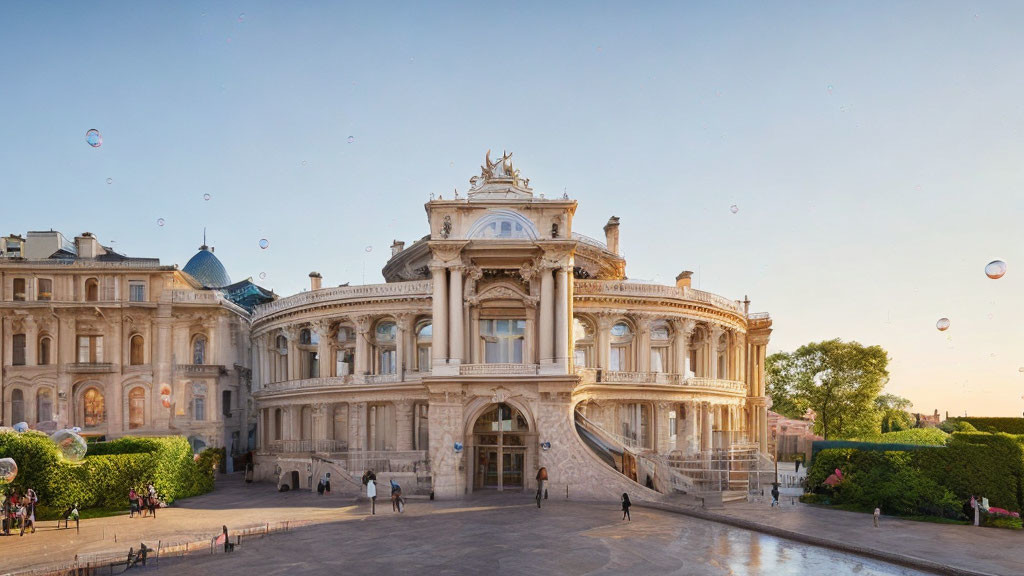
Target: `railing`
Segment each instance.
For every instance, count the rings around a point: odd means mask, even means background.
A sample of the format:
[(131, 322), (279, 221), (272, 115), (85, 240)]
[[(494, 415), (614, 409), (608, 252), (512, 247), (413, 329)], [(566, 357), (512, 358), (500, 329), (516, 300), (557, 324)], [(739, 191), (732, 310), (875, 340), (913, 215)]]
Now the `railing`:
[(571, 235), (571, 239), (603, 250), (608, 250), (606, 244), (598, 240), (580, 233), (574, 232)]
[(770, 314), (767, 312), (759, 312), (757, 313), (752, 313), (747, 315), (747, 318), (751, 320), (767, 319), (770, 318)]
[(644, 449), (637, 439), (623, 436), (616, 434), (605, 429), (587, 418), (578, 409), (575, 413), (576, 421), (580, 426), (589, 432), (599, 437), (607, 443), (631, 452), (635, 454), (638, 453)]
[(161, 300), (177, 303), (191, 303), (214, 304), (218, 303), (224, 299), (219, 292), (210, 290), (199, 290), (171, 289), (163, 291), (161, 296)]
[(261, 391), (272, 392), (286, 391), (304, 389), (323, 388), (350, 385), (354, 383), (354, 379), (352, 375), (345, 375), (347, 376), (335, 377), (315, 378), (285, 381), (268, 383), (264, 385)]
[(257, 306), (253, 318), (254, 322), (261, 320), (271, 315), (285, 310), (329, 302), (368, 298), (421, 297), (431, 296), (432, 290), (432, 280), (418, 280), (407, 282), (398, 282), (382, 284), (328, 288), (302, 293)]
[(87, 363), (80, 362), (76, 363), (70, 363), (66, 365), (66, 371), (73, 373), (109, 373), (114, 371), (114, 367), (113, 363)]
[(304, 440), (277, 440), (267, 443), (266, 449), (273, 453), (289, 453), (312, 452), (327, 453), (340, 452), (348, 449), (348, 443), (334, 440), (320, 439), (318, 440), (306, 439)]
[(226, 368), (221, 365), (207, 365), (185, 364), (175, 364), (174, 367), (175, 372), (191, 376), (198, 376), (215, 377), (226, 372)]
[(574, 280), (574, 295), (625, 295), (641, 297), (664, 298), (670, 298), (703, 303), (743, 315), (745, 307), (742, 303), (711, 293), (688, 287), (681, 287), (625, 281), (585, 280)]
[(396, 383), (401, 381), (399, 373), (393, 373), (391, 374), (369, 374), (362, 377), (363, 381), (368, 385), (381, 384)]
[(418, 451), (350, 451), (332, 455), (326, 460), (345, 467), (350, 473), (360, 473), (367, 470), (372, 470), (376, 472), (430, 472), (429, 459), (425, 450)]
[(518, 375), (527, 376), (533, 376), (538, 374), (538, 366), (534, 364), (498, 363), (486, 363), (484, 364), (466, 364), (460, 365), (460, 375), (464, 376), (485, 375), (493, 375), (514, 376)]
[(642, 386), (671, 386), (740, 394), (745, 394), (748, 386), (743, 382), (730, 380), (692, 377), (684, 380), (681, 374), (675, 373), (651, 372), (635, 372), (615, 371), (591, 368), (577, 368), (576, 372), (580, 377), (583, 384), (593, 383), (626, 384)]

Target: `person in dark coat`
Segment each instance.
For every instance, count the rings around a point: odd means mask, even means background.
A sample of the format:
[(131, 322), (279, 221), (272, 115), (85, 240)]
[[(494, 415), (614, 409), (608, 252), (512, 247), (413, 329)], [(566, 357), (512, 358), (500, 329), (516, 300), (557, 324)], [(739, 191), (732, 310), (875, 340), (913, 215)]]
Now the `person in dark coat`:
[(631, 521), (630, 512), (631, 502), (627, 493), (623, 493), (621, 500), (623, 515), (622, 519), (624, 520)]

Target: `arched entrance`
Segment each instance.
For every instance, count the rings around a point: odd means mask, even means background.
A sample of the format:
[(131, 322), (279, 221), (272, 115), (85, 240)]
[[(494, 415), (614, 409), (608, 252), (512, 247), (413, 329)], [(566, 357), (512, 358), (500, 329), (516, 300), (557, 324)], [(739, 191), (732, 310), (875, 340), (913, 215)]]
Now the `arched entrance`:
[(473, 452), (472, 456), (473, 470), (473, 490), (489, 489), (506, 490), (521, 490), (526, 486), (527, 438), (531, 435), (527, 420), (519, 410), (505, 403), (493, 405), (478, 417), (473, 427)]

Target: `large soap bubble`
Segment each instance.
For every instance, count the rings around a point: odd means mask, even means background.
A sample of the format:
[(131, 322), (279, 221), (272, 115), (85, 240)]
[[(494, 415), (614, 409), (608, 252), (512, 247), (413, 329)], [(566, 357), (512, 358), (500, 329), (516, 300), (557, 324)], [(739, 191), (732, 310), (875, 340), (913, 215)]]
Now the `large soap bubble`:
[(20, 433), (25, 432), (29, 429), (27, 422), (17, 422), (13, 427), (15, 431)]
[(74, 462), (80, 461), (85, 457), (87, 450), (87, 442), (80, 436), (71, 430), (66, 429), (58, 431), (51, 435), (51, 439), (56, 443), (58, 448), (66, 460)]
[(8, 484), (14, 481), (18, 473), (18, 467), (14, 459), (10, 458), (2, 458), (0, 461), (0, 484)]

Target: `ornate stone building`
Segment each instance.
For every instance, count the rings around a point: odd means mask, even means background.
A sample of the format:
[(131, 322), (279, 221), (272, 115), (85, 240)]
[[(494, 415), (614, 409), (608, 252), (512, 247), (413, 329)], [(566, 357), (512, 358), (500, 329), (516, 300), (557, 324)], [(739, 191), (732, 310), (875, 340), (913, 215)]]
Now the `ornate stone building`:
[(507, 155), (493, 162), (489, 154), (466, 197), (436, 198), (425, 204), (430, 233), (408, 248), (396, 240), (384, 272), (386, 284), (322, 288), (319, 273), (311, 274), (311, 290), (257, 307), (253, 319), (254, 392), (259, 420), (258, 476), (297, 488), (310, 488), (322, 472), (331, 471), (352, 490), (366, 467), (447, 499), (481, 489), (531, 490), (539, 467), (548, 468), (550, 489), (601, 498), (628, 492), (651, 496), (648, 486), (662, 492), (684, 489), (708, 489), (707, 470), (721, 468), (727, 490), (741, 452), (756, 466), (766, 449), (766, 404), (763, 366), (772, 321), (767, 314), (748, 314), (749, 304), (691, 288), (689, 271), (681, 273), (672, 287), (627, 280), (619, 249), (619, 220), (609, 219), (603, 243), (573, 232), (576, 200), (536, 196)]
[(255, 420), (251, 420), (250, 380), (249, 311), (244, 306), (270, 300), (272, 295), (247, 281), (232, 285), (220, 262), (205, 245), (182, 271), (149, 258), (129, 258), (103, 245), (89, 232), (69, 241), (53, 230), (0, 238), (0, 392), (0, 422), (8, 426), (21, 422), (45, 431), (78, 426), (84, 435), (110, 439), (125, 435), (179, 434), (188, 437), (197, 450), (207, 445), (228, 447), (230, 453), (244, 453), (255, 439)]

